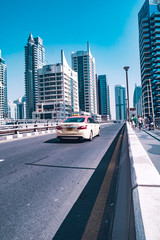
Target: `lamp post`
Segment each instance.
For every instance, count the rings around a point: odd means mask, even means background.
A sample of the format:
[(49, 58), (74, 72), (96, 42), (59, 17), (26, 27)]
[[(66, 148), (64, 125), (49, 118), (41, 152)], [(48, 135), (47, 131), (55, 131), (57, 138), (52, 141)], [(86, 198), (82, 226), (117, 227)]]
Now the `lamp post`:
[(129, 94), (128, 81), (128, 72), (129, 66), (125, 66), (124, 69), (126, 72), (126, 80), (127, 94), (127, 121), (130, 121), (130, 112), (129, 99)]

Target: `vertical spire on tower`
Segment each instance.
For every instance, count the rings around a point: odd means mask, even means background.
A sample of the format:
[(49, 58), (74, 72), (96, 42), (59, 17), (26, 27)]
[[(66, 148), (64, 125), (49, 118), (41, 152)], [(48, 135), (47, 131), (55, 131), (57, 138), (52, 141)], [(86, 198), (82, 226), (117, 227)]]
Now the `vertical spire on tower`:
[(87, 52), (90, 53), (90, 48), (89, 41), (87, 41)]
[(29, 44), (30, 43), (34, 43), (34, 39), (32, 34), (31, 31), (28, 39)]

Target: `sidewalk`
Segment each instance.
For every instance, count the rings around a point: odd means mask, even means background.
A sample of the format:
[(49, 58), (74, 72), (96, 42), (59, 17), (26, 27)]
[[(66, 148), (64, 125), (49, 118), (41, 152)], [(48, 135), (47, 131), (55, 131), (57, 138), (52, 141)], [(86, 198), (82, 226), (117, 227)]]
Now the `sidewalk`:
[(141, 129), (149, 135), (153, 137), (159, 141), (160, 141), (160, 129), (151, 130), (143, 128)]
[[(160, 201), (160, 176), (156, 168), (158, 168), (160, 163), (159, 159), (160, 143), (159, 144), (160, 138), (158, 129), (154, 130), (143, 129), (139, 130), (138, 127), (135, 131), (128, 123), (127, 126), (128, 130), (129, 148), (130, 164), (131, 170), (132, 190), (132, 194), (134, 210), (135, 221), (136, 233), (136, 240), (158, 240), (160, 235)], [(157, 167), (155, 167), (155, 162), (153, 165), (153, 159), (154, 155), (157, 159), (156, 160)], [(152, 156), (152, 158), (149, 157)]]

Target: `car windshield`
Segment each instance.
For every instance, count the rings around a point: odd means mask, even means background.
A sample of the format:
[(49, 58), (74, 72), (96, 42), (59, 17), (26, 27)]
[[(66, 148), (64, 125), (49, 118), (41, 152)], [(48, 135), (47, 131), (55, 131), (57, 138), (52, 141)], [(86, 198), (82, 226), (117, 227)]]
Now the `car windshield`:
[(63, 122), (65, 123), (72, 122), (76, 123), (74, 122), (84, 122), (85, 118), (83, 117), (76, 117), (78, 118), (73, 117), (75, 118), (68, 118)]

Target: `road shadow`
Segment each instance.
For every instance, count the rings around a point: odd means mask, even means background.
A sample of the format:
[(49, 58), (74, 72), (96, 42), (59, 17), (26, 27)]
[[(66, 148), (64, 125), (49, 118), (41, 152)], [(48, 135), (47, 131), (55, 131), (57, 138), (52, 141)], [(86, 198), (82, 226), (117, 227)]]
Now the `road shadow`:
[(160, 145), (156, 144), (150, 144), (148, 145), (152, 147), (147, 151), (152, 154), (159, 155), (160, 157)]
[(79, 139), (73, 140), (63, 140), (63, 142), (59, 140), (61, 139), (54, 138), (52, 139), (50, 139), (44, 142), (44, 143), (59, 144), (67, 144), (65, 143), (69, 144), (73, 144), (74, 143), (75, 144), (82, 143), (88, 140), (77, 140)]
[[(78, 240), (82, 239), (82, 236), (94, 205), (96, 199), (100, 189), (102, 183), (110, 162), (118, 139), (120, 134), (120, 131), (117, 136), (115, 138), (105, 154), (104, 155), (98, 166), (85, 187), (82, 191), (79, 197), (66, 217), (55, 235), (52, 239), (53, 240)], [(108, 213), (108, 217), (109, 221), (106, 225), (107, 231), (109, 233), (111, 221), (111, 216), (113, 213), (113, 206), (110, 205), (114, 202), (113, 197), (114, 199), (116, 191), (114, 188), (114, 195), (110, 188), (108, 199), (106, 204), (109, 206)]]

